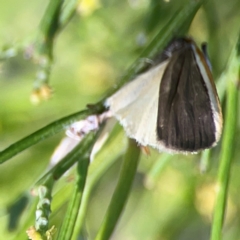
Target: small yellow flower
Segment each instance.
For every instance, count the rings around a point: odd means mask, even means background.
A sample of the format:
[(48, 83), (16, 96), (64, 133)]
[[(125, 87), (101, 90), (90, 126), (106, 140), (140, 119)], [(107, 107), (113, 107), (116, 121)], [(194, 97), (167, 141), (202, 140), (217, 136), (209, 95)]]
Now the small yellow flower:
[(40, 103), (40, 102), (44, 100), (48, 100), (50, 98), (52, 94), (52, 90), (50, 86), (46, 84), (43, 84), (40, 88), (34, 89), (31, 94), (30, 99), (31, 102), (36, 105)]
[(77, 10), (82, 16), (86, 16), (90, 15), (93, 12), (98, 8), (100, 7), (100, 5), (99, 0), (80, 0), (79, 3)]
[(29, 239), (32, 240), (43, 240), (41, 234), (38, 232), (36, 230), (34, 226), (31, 226), (26, 232), (28, 236)]

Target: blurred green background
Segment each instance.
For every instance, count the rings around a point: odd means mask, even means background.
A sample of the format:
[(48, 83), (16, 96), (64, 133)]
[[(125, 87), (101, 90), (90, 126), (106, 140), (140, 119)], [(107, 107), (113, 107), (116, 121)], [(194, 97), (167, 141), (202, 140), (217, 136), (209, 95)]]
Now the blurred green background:
[[(78, 12), (58, 36), (54, 48), (54, 63), (50, 77), (50, 83), (54, 92), (50, 100), (34, 105), (29, 101), (36, 72), (36, 64), (25, 59), (22, 53), (13, 58), (0, 62), (0, 150), (55, 120), (85, 108), (86, 104), (96, 102), (103, 98), (108, 90), (114, 87), (119, 79), (156, 33), (168, 20), (178, 7), (189, 2), (184, 0), (164, 1), (131, 0), (127, 1), (93, 0), (79, 2)], [(209, 239), (215, 191), (219, 152), (221, 148), (221, 142), (211, 153), (210, 171), (201, 175), (199, 168), (201, 155), (174, 155), (160, 154), (151, 149), (151, 156), (142, 155), (138, 170), (128, 203), (112, 239), (141, 240), (190, 240), (194, 239), (201, 240)], [(27, 239), (25, 232), (28, 227), (34, 224), (34, 212), (31, 208), (32, 199), (29, 195), (34, 184), (48, 167), (49, 160), (55, 148), (65, 134), (61, 133), (30, 148), (0, 166), (0, 239)], [(208, 42), (208, 48), (216, 83), (226, 66), (229, 55), (239, 33), (240, 19), (240, 0), (211, 0), (198, 11), (188, 33), (199, 43), (204, 41)], [(111, 157), (114, 161), (102, 176), (91, 195), (81, 239), (93, 239), (98, 230), (116, 184), (121, 164), (121, 157), (126, 146), (126, 138), (120, 126), (114, 135), (97, 157), (103, 159)], [(22, 0), (18, 2), (11, 0), (1, 0), (0, 17), (0, 46), (17, 46), (32, 38), (36, 32), (48, 3), (46, 0), (38, 1)], [(239, 127), (234, 144), (234, 156), (223, 239), (230, 240), (240, 239), (240, 199)], [(66, 206), (67, 199), (71, 193), (72, 182), (67, 176), (61, 179), (56, 186), (53, 197), (51, 225), (55, 224), (59, 228)]]

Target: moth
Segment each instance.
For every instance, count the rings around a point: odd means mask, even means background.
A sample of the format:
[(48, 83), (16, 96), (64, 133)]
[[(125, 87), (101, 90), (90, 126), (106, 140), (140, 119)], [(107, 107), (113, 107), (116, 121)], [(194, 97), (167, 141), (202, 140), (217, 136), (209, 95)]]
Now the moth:
[(154, 63), (149, 69), (139, 75), (120, 89), (113, 95), (106, 100), (105, 104), (109, 109), (112, 115), (116, 117), (125, 130), (127, 135), (131, 138), (135, 139), (140, 145), (146, 146), (150, 146), (160, 151), (175, 153), (195, 153), (215, 146), (219, 140), (222, 132), (222, 125), (223, 121), (221, 108), (215, 84), (213, 78), (210, 65), (205, 48), (199, 49), (193, 39), (187, 37), (176, 39), (170, 42), (160, 55), (153, 61)]

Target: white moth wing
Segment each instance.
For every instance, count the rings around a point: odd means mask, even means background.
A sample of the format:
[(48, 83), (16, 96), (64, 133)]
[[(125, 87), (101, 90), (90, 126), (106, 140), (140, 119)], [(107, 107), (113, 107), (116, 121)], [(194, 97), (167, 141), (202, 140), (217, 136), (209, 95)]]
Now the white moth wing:
[(144, 73), (140, 75), (130, 82), (123, 87), (112, 96), (106, 100), (105, 104), (109, 109), (113, 115), (118, 119), (120, 123), (124, 128), (127, 134), (130, 138), (134, 138), (140, 144), (144, 146), (148, 145), (156, 148), (161, 151), (166, 149), (157, 138), (156, 128), (158, 108), (159, 90), (160, 85), (163, 73), (169, 61), (164, 61), (164, 62), (156, 66)]
[(215, 87), (212, 85), (211, 80), (208, 75), (207, 71), (203, 64), (201, 64), (201, 60), (198, 54), (197, 53), (195, 45), (193, 45), (192, 48), (195, 54), (195, 57), (200, 71), (202, 75), (204, 81), (208, 90), (211, 106), (213, 113), (214, 121), (216, 129), (216, 134), (215, 132), (216, 139), (215, 146), (217, 142), (218, 142), (221, 136), (222, 130), (222, 113), (220, 104)]

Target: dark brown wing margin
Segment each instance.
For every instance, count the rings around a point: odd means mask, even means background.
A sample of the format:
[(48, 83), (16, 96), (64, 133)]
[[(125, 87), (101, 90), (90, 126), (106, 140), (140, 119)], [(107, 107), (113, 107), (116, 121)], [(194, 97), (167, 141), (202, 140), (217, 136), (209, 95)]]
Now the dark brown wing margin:
[(167, 147), (175, 150), (192, 152), (211, 147), (215, 141), (215, 127), (214, 120), (207, 88), (204, 81), (195, 59), (193, 51), (190, 46), (174, 53), (165, 71), (160, 85), (158, 110), (157, 125), (157, 138)]

